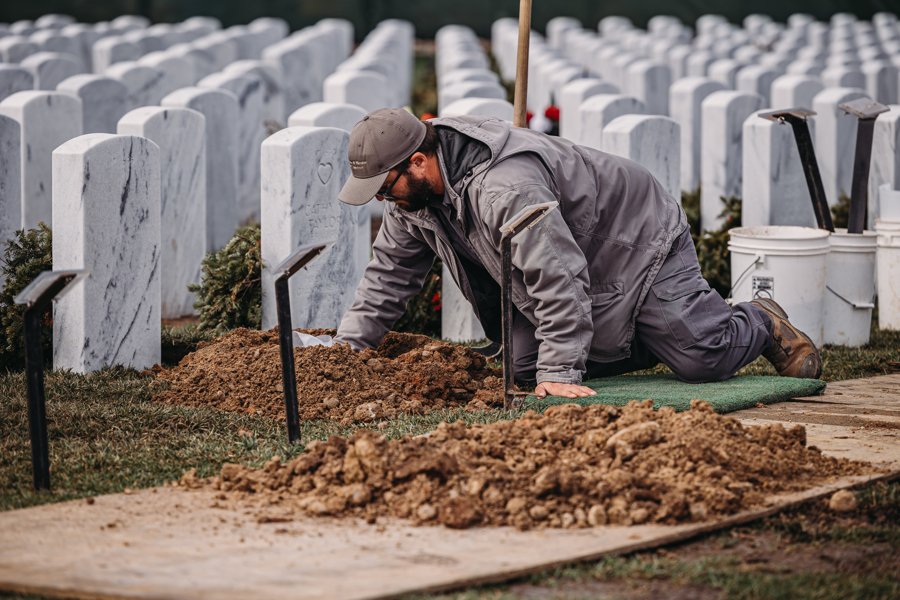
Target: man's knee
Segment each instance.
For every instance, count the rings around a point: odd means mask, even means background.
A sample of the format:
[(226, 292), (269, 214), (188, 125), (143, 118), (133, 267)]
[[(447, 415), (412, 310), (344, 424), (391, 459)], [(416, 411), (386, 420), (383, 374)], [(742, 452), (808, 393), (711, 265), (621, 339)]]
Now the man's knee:
[(732, 377), (735, 373), (733, 368), (722, 361), (715, 361), (709, 360), (710, 356), (704, 357), (692, 357), (689, 353), (684, 356), (684, 360), (680, 360), (673, 364), (667, 365), (679, 379), (688, 383), (706, 383), (726, 380)]

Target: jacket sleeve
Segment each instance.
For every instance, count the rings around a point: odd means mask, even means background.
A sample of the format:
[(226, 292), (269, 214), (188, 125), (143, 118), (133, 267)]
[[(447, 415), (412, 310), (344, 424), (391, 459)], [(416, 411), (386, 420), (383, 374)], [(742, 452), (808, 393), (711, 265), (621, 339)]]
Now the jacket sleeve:
[(343, 317), (337, 331), (335, 341), (348, 343), (356, 350), (376, 347), (387, 332), (402, 315), (409, 299), (421, 289), (424, 280), (434, 261), (434, 253), (424, 240), (412, 234), (400, 225), (387, 209), (379, 232), (373, 245), (373, 258), (367, 266), (363, 277), (357, 288), (353, 304)]
[[(537, 364), (537, 382), (581, 383), (593, 334), (587, 263), (559, 209), (553, 209), (535, 226), (522, 232), (513, 239), (511, 248), (514, 281), (520, 273), (529, 297), (535, 301), (536, 334), (540, 343)], [(488, 199), (489, 210), (485, 215), (485, 222), (498, 250), (501, 242), (500, 226), (528, 205), (558, 200), (546, 185), (535, 183), (518, 184)]]

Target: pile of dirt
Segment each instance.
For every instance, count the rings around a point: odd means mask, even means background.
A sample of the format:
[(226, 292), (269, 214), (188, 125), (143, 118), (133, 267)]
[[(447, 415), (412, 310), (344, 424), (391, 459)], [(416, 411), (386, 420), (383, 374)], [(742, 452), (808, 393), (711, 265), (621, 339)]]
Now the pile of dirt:
[(799, 426), (786, 430), (779, 424), (745, 427), (733, 418), (716, 414), (707, 403), (695, 399), (690, 410), (678, 414), (668, 407), (655, 411), (649, 401), (633, 402), (625, 407), (564, 405), (551, 408), (542, 415), (529, 411), (520, 419), (483, 425), (444, 422), (430, 435), (390, 440), (364, 429), (347, 438), (339, 437), (310, 443), (303, 454), (285, 464), (277, 457), (258, 470), (227, 463), (219, 476), (202, 483), (189, 472), (180, 482), (187, 487), (210, 485), (221, 491), (219, 500), (254, 504), (292, 514), (363, 517), (370, 522), (389, 516), (459, 528), (481, 525), (511, 525), (521, 529), (540, 527), (583, 527), (607, 524), (675, 523), (734, 513), (758, 503), (771, 493), (803, 489), (824, 478), (861, 472), (864, 465), (827, 457), (805, 443), (805, 429)]
[[(335, 419), (345, 424), (355, 421), (371, 421), (394, 417), (401, 413), (418, 414), (434, 410), (464, 406), (473, 409), (502, 404), (502, 374), (488, 366), (485, 357), (465, 347), (438, 342), (421, 335), (388, 333), (379, 349), (357, 352), (343, 344), (294, 349), (300, 419)], [(212, 342), (203, 344), (171, 369), (157, 368), (153, 394), (156, 400), (182, 405), (215, 407), (220, 409), (280, 417), (284, 415), (282, 376), (277, 331), (237, 329)], [(334, 334), (333, 330), (300, 330), (313, 335)]]

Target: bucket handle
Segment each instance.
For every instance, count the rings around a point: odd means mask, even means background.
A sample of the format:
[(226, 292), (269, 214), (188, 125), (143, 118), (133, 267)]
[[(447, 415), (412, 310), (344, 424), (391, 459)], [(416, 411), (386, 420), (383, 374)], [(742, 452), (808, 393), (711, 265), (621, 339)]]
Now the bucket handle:
[(725, 300), (731, 305), (734, 290), (742, 283), (744, 279), (751, 270), (754, 267), (765, 260), (765, 256), (760, 253), (756, 253), (754, 261), (743, 271), (732, 286)]
[(874, 299), (874, 295), (871, 302), (855, 302), (851, 301), (844, 297), (833, 289), (830, 286), (826, 285), (826, 289), (833, 294), (842, 301), (850, 305), (855, 309), (875, 309)]

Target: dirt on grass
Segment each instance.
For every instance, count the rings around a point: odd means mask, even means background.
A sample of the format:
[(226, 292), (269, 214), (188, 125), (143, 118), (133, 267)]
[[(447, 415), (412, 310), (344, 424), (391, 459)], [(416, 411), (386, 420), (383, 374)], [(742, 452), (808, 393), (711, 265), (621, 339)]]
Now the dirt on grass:
[(260, 470), (227, 463), (216, 478), (202, 483), (189, 471), (180, 483), (188, 488), (208, 484), (222, 491), (219, 500), (258, 503), (264, 512), (276, 508), (288, 514), (362, 517), (373, 523), (380, 517), (400, 517), (421, 524), (441, 524), (454, 528), (511, 525), (521, 529), (548, 527), (576, 528), (608, 524), (675, 523), (731, 514), (762, 502), (768, 494), (808, 488), (823, 479), (862, 472), (869, 466), (824, 456), (818, 449), (806, 447), (804, 427), (784, 428), (778, 424), (746, 427), (733, 418), (716, 414), (708, 403), (694, 400), (691, 410), (679, 414), (668, 408), (653, 410), (651, 401), (633, 402), (624, 407), (561, 405), (540, 414), (529, 411), (519, 419), (482, 425), (443, 423), (429, 435), (390, 440), (372, 431), (360, 430), (348, 438), (334, 436), (326, 442), (312, 441), (302, 455), (284, 464), (277, 456)]
[[(485, 357), (465, 347), (439, 342), (425, 336), (391, 332), (378, 349), (358, 352), (343, 344), (294, 349), (300, 419), (333, 419), (345, 424), (355, 421), (369, 422), (404, 414), (420, 414), (438, 409), (461, 407), (481, 409), (502, 404), (502, 377), (500, 372), (488, 366)], [(219, 409), (283, 418), (284, 400), (277, 330), (261, 331), (241, 328), (233, 331), (212, 342), (204, 343), (171, 369), (155, 368), (154, 399), (173, 404), (214, 407)], [(299, 330), (313, 335), (334, 334), (333, 330)]]

